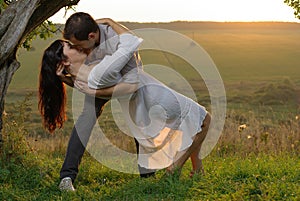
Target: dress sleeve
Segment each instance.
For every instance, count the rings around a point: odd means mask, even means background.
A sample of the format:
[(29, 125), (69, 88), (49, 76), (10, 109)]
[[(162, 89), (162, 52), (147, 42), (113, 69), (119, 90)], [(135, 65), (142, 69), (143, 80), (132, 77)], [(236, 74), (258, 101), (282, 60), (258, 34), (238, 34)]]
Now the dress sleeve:
[(106, 55), (101, 62), (94, 67), (90, 73), (88, 77), (88, 86), (91, 88), (98, 89), (107, 87), (112, 86), (118, 83), (121, 78), (120, 72), (127, 63), (131, 58), (136, 50), (143, 40), (134, 35), (127, 33), (119, 35), (120, 43), (116, 51), (111, 55)]

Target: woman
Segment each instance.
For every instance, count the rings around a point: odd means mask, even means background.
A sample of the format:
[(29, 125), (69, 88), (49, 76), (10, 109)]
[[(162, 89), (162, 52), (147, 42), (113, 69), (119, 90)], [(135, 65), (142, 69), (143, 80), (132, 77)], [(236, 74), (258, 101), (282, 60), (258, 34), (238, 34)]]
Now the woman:
[[(120, 72), (124, 66), (134, 54), (142, 40), (134, 35), (127, 33), (121, 26), (108, 18), (104, 22), (110, 25), (119, 35), (120, 43), (116, 52), (109, 56), (105, 56), (103, 60), (96, 64), (82, 67), (87, 56), (84, 52), (61, 40), (54, 41), (44, 53), (40, 76), (40, 109), (44, 119), (44, 124), (50, 131), (63, 125), (64, 117), (65, 92), (62, 82), (57, 75), (66, 72), (70, 73), (70, 78), (75, 82), (75, 86), (85, 93), (91, 94), (101, 97), (116, 97), (119, 101), (131, 132), (138, 141), (140, 145), (140, 153), (138, 159), (139, 165), (148, 169), (158, 169), (167, 168), (167, 173), (174, 173), (175, 169), (181, 169), (188, 158), (191, 157), (193, 169), (190, 176), (203, 170), (201, 160), (199, 156), (201, 145), (206, 136), (209, 126), (210, 120), (210, 116), (204, 108), (192, 100), (176, 92), (141, 70), (134, 70), (126, 75), (127, 77), (140, 78), (136, 81), (127, 83), (122, 81), (122, 76)], [(53, 96), (55, 101), (51, 102)]]

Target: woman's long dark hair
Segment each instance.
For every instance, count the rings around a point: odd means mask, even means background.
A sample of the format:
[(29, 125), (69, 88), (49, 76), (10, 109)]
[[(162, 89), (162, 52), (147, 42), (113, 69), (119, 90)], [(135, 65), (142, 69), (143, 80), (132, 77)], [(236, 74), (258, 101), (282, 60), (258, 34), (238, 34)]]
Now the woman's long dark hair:
[(66, 59), (63, 53), (63, 40), (56, 40), (45, 50), (43, 55), (42, 60), (39, 77), (39, 110), (43, 118), (43, 125), (51, 134), (57, 127), (61, 128), (66, 118), (65, 112), (66, 96), (65, 86), (56, 73), (58, 67), (64, 59)]

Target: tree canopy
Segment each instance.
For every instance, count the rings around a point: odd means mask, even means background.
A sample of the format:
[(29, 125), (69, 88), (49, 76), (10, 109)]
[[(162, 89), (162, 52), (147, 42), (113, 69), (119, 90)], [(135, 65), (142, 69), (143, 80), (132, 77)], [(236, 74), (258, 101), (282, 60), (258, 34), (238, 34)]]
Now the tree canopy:
[(285, 3), (294, 9), (294, 14), (296, 18), (300, 19), (300, 0), (284, 0), (284, 4)]

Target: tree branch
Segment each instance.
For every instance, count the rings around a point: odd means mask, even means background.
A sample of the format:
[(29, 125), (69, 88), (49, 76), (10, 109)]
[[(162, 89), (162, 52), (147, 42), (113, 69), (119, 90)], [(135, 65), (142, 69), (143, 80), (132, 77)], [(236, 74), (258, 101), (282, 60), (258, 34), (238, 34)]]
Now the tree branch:
[(47, 0), (41, 0), (41, 2), (38, 8), (36, 9), (31, 17), (27, 26), (24, 33), (25, 36), (32, 31), (43, 22), (52, 16), (60, 10), (61, 8), (69, 6), (77, 5), (80, 0), (62, 0), (53, 2), (55, 3), (54, 7), (53, 5), (49, 6), (49, 3), (44, 3), (45, 1), (48, 2)]
[(2, 38), (2, 37), (8, 28), (8, 27), (14, 18), (15, 16), (16, 10), (14, 9), (9, 9), (9, 8), (5, 10), (4, 11), (0, 16), (0, 23), (1, 21), (0, 30), (0, 38)]
[(11, 53), (12, 53), (22, 36), (30, 17), (36, 8), (37, 4), (38, 4), (39, 0), (22, 0), (10, 5), (11, 9), (15, 9), (16, 11), (15, 16), (11, 23), (6, 32), (2, 37), (0, 41), (0, 57), (2, 61), (6, 60)]

